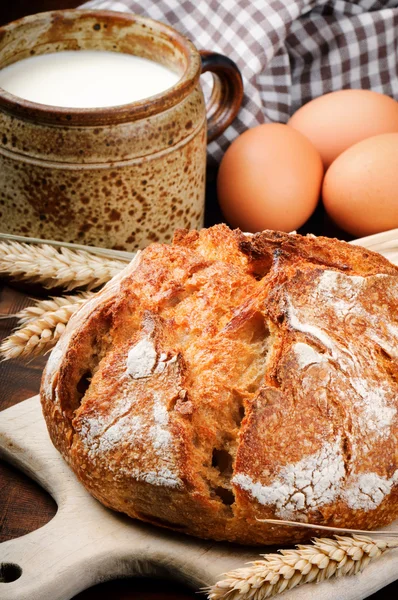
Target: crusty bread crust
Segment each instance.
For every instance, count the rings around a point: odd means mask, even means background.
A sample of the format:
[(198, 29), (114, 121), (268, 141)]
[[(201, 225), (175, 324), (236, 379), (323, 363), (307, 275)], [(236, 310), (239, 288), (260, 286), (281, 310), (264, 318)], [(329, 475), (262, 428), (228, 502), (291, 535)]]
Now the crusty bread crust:
[(139, 519), (197, 536), (246, 544), (278, 544), (306, 539), (312, 532), (260, 523), (259, 518), (285, 518), (332, 526), (369, 529), (384, 525), (398, 517), (398, 304), (398, 268), (379, 255), (337, 240), (268, 231), (250, 236), (222, 225), (199, 231), (177, 231), (172, 245), (153, 244), (144, 250), (131, 265), (75, 314), (45, 368), (41, 391), (43, 410), (52, 440), (87, 489), (105, 505)]

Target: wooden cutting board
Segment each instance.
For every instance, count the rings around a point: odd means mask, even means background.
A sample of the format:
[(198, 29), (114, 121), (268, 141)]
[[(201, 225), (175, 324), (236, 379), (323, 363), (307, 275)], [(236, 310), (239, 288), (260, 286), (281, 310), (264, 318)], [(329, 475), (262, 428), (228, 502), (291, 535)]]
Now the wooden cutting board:
[[(0, 584), (0, 600), (68, 600), (82, 590), (106, 580), (127, 576), (156, 574), (179, 579), (197, 589), (216, 582), (223, 572), (243, 566), (245, 562), (259, 557), (256, 549), (199, 540), (143, 524), (107, 509), (89, 495), (63, 460), (50, 441), (42, 414), (38, 395), (0, 413), (0, 456), (18, 467), (42, 485), (54, 497), (59, 511), (47, 525), (22, 537), (0, 544), (0, 560), (2, 572), (11, 579), (22, 573), (15, 581)], [(359, 575), (317, 584), (310, 584), (283, 594), (284, 600), (361, 600), (398, 578), (398, 552), (392, 550)], [(264, 548), (270, 552), (276, 549)]]

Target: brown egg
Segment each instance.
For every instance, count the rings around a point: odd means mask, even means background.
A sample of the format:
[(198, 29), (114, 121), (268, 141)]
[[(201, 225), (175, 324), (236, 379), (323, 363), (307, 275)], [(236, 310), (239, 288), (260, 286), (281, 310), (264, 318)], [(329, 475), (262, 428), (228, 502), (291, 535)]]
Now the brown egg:
[(398, 102), (388, 96), (369, 90), (342, 90), (327, 94), (309, 102), (299, 109), (288, 121), (288, 125), (307, 136), (319, 152), (326, 168), (343, 152), (351, 146), (366, 138), (385, 133), (398, 132)]
[(322, 162), (318, 153), (305, 136), (286, 125), (280, 124), (264, 124), (246, 131), (231, 144), (221, 161), (217, 184), (219, 202), (224, 215), (230, 225), (249, 232), (255, 232), (267, 229), (275, 229), (287, 232), (299, 228), (310, 217), (318, 202), (323, 174)]
[(327, 212), (336, 224), (344, 230), (358, 237), (369, 235), (398, 227), (398, 133), (390, 133), (369, 138), (351, 147), (338, 157), (329, 168), (325, 176), (322, 193), (324, 205)]

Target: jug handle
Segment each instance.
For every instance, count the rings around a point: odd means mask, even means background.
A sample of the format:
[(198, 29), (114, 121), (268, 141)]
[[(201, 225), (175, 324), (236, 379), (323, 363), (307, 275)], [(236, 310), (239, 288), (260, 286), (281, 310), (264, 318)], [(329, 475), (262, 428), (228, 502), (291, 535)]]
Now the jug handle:
[(202, 63), (202, 73), (209, 72), (213, 74), (214, 81), (211, 95), (206, 107), (207, 115), (207, 142), (209, 143), (218, 137), (231, 123), (239, 112), (243, 97), (243, 83), (241, 73), (235, 62), (224, 55), (209, 51), (201, 50), (200, 52)]

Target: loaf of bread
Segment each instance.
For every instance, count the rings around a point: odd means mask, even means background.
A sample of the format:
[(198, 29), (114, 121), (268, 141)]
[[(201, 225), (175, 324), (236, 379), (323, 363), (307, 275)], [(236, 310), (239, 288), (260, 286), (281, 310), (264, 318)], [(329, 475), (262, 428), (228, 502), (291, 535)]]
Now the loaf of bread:
[(177, 231), (172, 245), (152, 244), (75, 314), (48, 361), (41, 387), (42, 407), (52, 440), (88, 491), (106, 506), (140, 520), (204, 538), (250, 544), (276, 544), (301, 540), (314, 532), (262, 523), (259, 518), (285, 519), (341, 527), (372, 529), (398, 518), (398, 268), (376, 253), (335, 240), (267, 231), (252, 236), (220, 225), (199, 231)]

